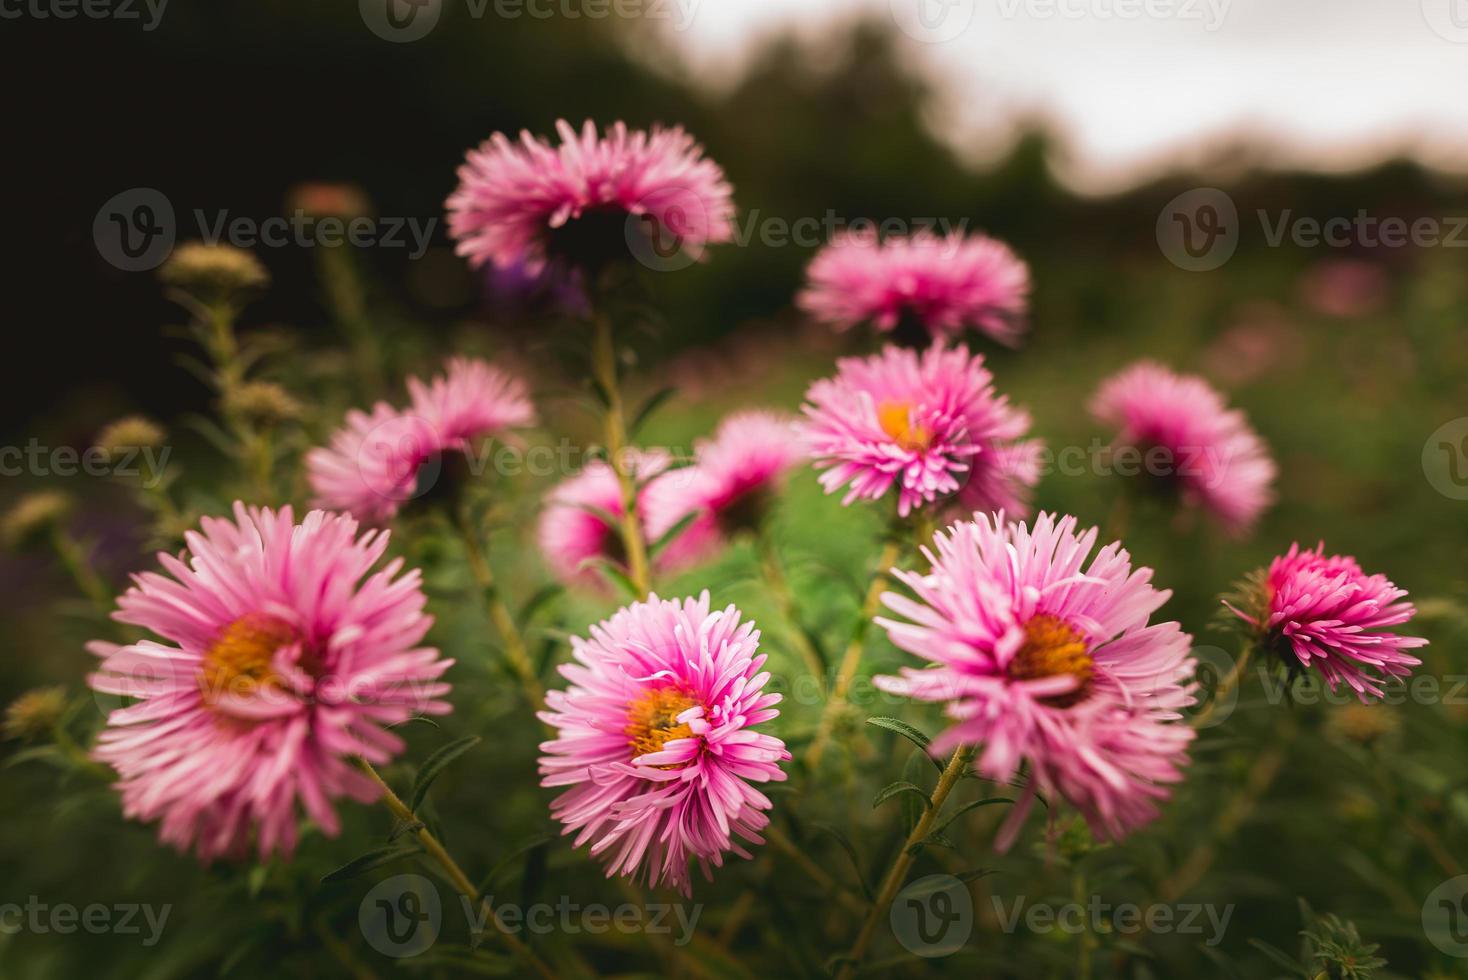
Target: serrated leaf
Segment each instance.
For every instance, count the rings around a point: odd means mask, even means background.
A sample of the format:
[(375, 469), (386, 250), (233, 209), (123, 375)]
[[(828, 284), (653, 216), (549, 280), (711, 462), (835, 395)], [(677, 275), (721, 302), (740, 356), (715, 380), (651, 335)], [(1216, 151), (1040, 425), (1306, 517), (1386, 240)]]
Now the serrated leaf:
[(900, 780), (889, 784), (880, 791), (874, 799), (872, 806), (876, 808), (885, 802), (903, 793), (914, 793), (922, 800), (922, 804), (925, 808), (930, 802), (927, 792), (912, 782), (905, 780)]
[(396, 860), (421, 853), (415, 845), (393, 845), (372, 850), (356, 858), (321, 878), (322, 883), (330, 883), (349, 879)]
[(847, 836), (838, 829), (831, 825), (822, 823), (816, 823), (811, 825), (813, 829), (820, 833), (824, 833), (834, 838), (846, 853), (850, 861), (861, 889), (868, 901), (875, 901), (874, 896), (862, 870), (857, 852), (854, 846)]
[(431, 755), (418, 770), (410, 796), (409, 809), (416, 812), (427, 794), (432, 784), (450, 763), (481, 741), (480, 735), (463, 737), (444, 746)]
[(866, 719), (866, 724), (896, 733), (907, 739), (919, 747), (940, 772), (944, 770), (945, 764), (932, 756), (929, 750), (931, 739), (916, 728), (898, 719), (878, 716)]

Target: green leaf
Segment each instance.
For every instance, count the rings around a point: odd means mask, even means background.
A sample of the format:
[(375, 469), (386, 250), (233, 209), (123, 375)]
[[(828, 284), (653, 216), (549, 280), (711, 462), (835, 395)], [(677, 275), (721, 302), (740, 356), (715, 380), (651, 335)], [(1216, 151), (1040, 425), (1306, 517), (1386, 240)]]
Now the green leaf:
[(419, 768), (410, 796), (409, 809), (416, 812), (427, 794), (432, 784), (450, 763), (482, 740), (479, 736), (468, 736), (445, 745), (431, 755)]
[(670, 386), (658, 390), (648, 398), (638, 410), (628, 428), (628, 440), (635, 440), (640, 429), (657, 409), (661, 407), (677, 390)]
[(560, 836), (552, 832), (542, 832), (522, 841), (509, 850), (486, 874), (478, 885), (480, 893), (491, 893), (511, 864), (533, 850), (546, 847)]
[(811, 825), (818, 832), (827, 834), (836, 840), (846, 853), (850, 861), (861, 889), (868, 901), (876, 901), (874, 896), (862, 870), (859, 858), (855, 847), (846, 835), (832, 825), (821, 823)]
[(520, 608), (517, 618), (518, 623), (522, 628), (527, 625), (538, 611), (566, 590), (560, 583), (549, 583), (538, 590), (527, 599)]
[(1300, 963), (1281, 950), (1261, 940), (1251, 938), (1247, 940), (1249, 944), (1262, 953), (1277, 965), (1287, 970), (1293, 975), (1308, 976), (1308, 972), (1304, 970)]
[(680, 535), (696, 520), (705, 512), (694, 510), (685, 515), (676, 523), (666, 531), (654, 542), (648, 546), (648, 558), (654, 558)]
[(504, 976), (517, 972), (518, 964), (512, 957), (482, 949), (475, 949), (464, 946), (440, 946), (419, 955), (399, 961), (400, 965), (416, 969), (424, 967), (448, 968), (451, 975), (467, 973), (488, 976)]
[(630, 597), (636, 599), (641, 598), (639, 591), (631, 580), (627, 572), (612, 562), (604, 558), (596, 557), (583, 562), (577, 569), (591, 568), (604, 575), (620, 588)]
[(935, 833), (940, 833), (948, 828), (961, 816), (965, 813), (984, 806), (1003, 803), (1014, 804), (1011, 798), (993, 797), (970, 802), (961, 806), (954, 811), (935, 828)]
[(919, 747), (941, 773), (945, 767), (945, 763), (933, 757), (929, 750), (931, 739), (919, 730), (912, 726), (895, 718), (885, 717), (873, 717), (866, 720), (866, 724), (897, 733), (912, 742)]
[(415, 845), (393, 845), (372, 850), (356, 858), (339, 868), (327, 874), (321, 879), (322, 883), (330, 883), (349, 879), (396, 860), (421, 853)]
[(906, 848), (906, 853), (910, 855), (917, 855), (924, 847), (937, 846), (957, 850), (957, 844), (939, 831), (933, 831), (923, 839), (914, 843)]
[(885, 802), (903, 793), (912, 793), (917, 795), (925, 808), (930, 802), (928, 793), (920, 787), (910, 781), (900, 780), (889, 784), (880, 791), (874, 799), (872, 806), (876, 808)]

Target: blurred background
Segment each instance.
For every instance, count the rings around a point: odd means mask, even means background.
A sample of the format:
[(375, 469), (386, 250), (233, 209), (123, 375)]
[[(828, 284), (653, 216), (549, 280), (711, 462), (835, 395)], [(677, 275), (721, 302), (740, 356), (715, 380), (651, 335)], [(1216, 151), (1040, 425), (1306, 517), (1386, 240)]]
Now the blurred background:
[[(1204, 375), (1248, 413), (1282, 464), (1281, 501), (1246, 542), (1159, 521), (1133, 527), (1128, 543), (1178, 595), (1167, 611), (1208, 644), (1216, 594), (1296, 539), (1356, 555), (1422, 600), (1432, 676), (1462, 677), (1468, 501), (1468, 78), (1468, 12), (1455, 0), (1154, 0), (806, 0), (432, 1), (417, 8), (281, 2), (118, 3), (66, 18), (64, 0), (0, 6), (0, 76), (6, 90), (6, 311), (16, 346), (1, 390), (0, 445), (86, 448), (106, 420), (139, 412), (166, 423), (187, 511), (220, 510), (219, 459), (188, 419), (209, 409), (210, 391), (178, 363), (191, 347), (152, 270), (118, 258), (108, 205), (135, 207), (144, 188), (166, 199), (180, 243), (223, 221), (291, 215), (306, 185), (350, 185), (403, 241), (353, 250), (360, 305), (395, 355), (377, 380), (341, 362), (342, 312), (319, 246), (254, 247), (273, 282), (242, 322), (294, 355), (270, 369), (310, 411), (290, 446), (320, 442), (347, 406), (400, 393), (399, 378), (452, 348), (479, 349), (534, 370), (541, 391), (562, 392), (568, 379), (533, 317), (454, 258), (441, 215), (463, 153), (495, 131), (550, 133), (556, 119), (684, 124), (727, 171), (740, 209), (739, 241), (678, 274), (648, 274), (657, 327), (638, 339), (633, 386), (641, 396), (673, 384), (680, 408), (652, 421), (644, 439), (686, 448), (732, 407), (763, 403), (794, 410), (807, 383), (860, 341), (806, 325), (791, 307), (807, 261), (829, 231), (861, 219), (941, 220), (1008, 240), (1031, 265), (1036, 283), (1030, 336), (1019, 351), (986, 349), (1001, 388), (1036, 415), (1036, 432), (1058, 449), (1105, 437), (1084, 410), (1102, 376), (1143, 355)], [(1120, 976), (1281, 974), (1248, 940), (1295, 948), (1299, 899), (1355, 920), (1402, 976), (1465, 976), (1415, 922), (1425, 896), (1468, 861), (1468, 702), (1402, 705), (1364, 740), (1311, 714), (1319, 733), (1220, 852), (1199, 894), (1238, 904), (1222, 964), (1171, 936), (1121, 958)], [(115, 937), (0, 935), (0, 977), (259, 975), (266, 966), (313, 976), (317, 929), (351, 921), (359, 894), (306, 901), (321, 873), (353, 856), (346, 841), (249, 885), (159, 850), (148, 829), (123, 824), (108, 792), (82, 792), (33, 760), (11, 759), (0, 809), (0, 897), (53, 894), (81, 904), (95, 891), (191, 904), (159, 949), (118, 948)], [(47, 682), (80, 691), (95, 614), (53, 602), (73, 590), (56, 560), (29, 553), (0, 563), (0, 701)], [(807, 476), (781, 510), (784, 533), (820, 629), (839, 635), (853, 602), (822, 568), (861, 566), (877, 520), (823, 498)], [(1114, 867), (1118, 888), (1160, 877), (1199, 842), (1251, 765), (1248, 750), (1219, 737), (1193, 768), (1194, 792)], [(67, 479), (86, 562), (111, 589), (150, 559), (131, 496), (113, 480)], [(483, 860), (543, 813), (543, 799), (466, 779), (453, 783), (456, 805), (483, 803), (488, 838), (463, 845)], [(1090, 473), (1047, 478), (1038, 503), (1101, 522), (1116, 488)], [(792, 959), (769, 952), (788, 939), (773, 927), (737, 938), (769, 975), (815, 974), (841, 929)], [(992, 934), (976, 955), (987, 975), (1065, 975), (1043, 944), (1014, 960)], [(682, 584), (727, 583), (729, 598), (758, 605), (742, 552)], [(546, 578), (532, 554), (508, 548), (512, 588), (529, 596)], [(547, 431), (586, 436), (590, 420), (554, 397), (545, 405)], [(514, 725), (515, 709), (488, 693), (463, 726)], [(0, 508), (56, 478), (25, 471), (0, 479)], [(572, 598), (557, 613), (566, 629), (582, 630), (600, 600)], [(976, 968), (961, 957), (899, 967), (914, 974)], [(440, 609), (446, 635), (470, 636), (473, 616)], [(519, 744), (500, 761), (523, 779), (533, 747)], [(706, 895), (711, 910), (749, 884), (734, 878)], [(811, 807), (844, 814), (851, 800), (837, 793)], [(371, 816), (354, 814), (349, 830), (370, 837)], [(810, 717), (795, 706), (782, 721), (794, 732)], [(802, 880), (790, 900), (822, 901)], [(1242, 724), (1267, 710), (1245, 698)]]

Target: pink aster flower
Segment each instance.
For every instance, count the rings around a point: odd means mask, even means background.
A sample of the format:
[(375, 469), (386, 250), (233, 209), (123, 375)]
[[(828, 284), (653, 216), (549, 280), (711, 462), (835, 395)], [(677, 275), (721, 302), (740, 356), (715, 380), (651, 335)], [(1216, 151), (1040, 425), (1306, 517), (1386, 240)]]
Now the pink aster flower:
[(839, 359), (837, 376), (815, 382), (807, 392), (802, 429), (805, 444), (823, 472), (820, 481), (829, 494), (846, 485), (845, 505), (859, 498), (878, 499), (897, 485), (899, 514), (905, 516), (915, 507), (954, 497), (971, 510), (1026, 509), (1030, 488), (1039, 480), (1041, 443), (1021, 440), (1030, 426), (1029, 414), (1010, 405), (1007, 398), (996, 394), (982, 355), (970, 355), (965, 346), (949, 349), (936, 345), (922, 352), (887, 345), (877, 356)]
[(758, 529), (788, 472), (805, 457), (795, 437), (794, 420), (768, 411), (754, 410), (736, 413), (722, 421), (712, 440), (703, 440), (695, 446), (696, 462), (692, 467), (672, 472), (650, 484), (647, 509), (650, 540), (658, 541), (692, 513), (697, 515), (659, 554), (666, 567), (680, 567), (705, 558), (741, 531)]
[(1127, 463), (1119, 453), (1116, 458), (1118, 470), (1125, 465), (1156, 479), (1179, 493), (1185, 505), (1200, 506), (1213, 513), (1230, 533), (1241, 534), (1249, 530), (1273, 499), (1272, 485), (1277, 469), (1263, 442), (1240, 411), (1228, 409), (1221, 395), (1199, 377), (1177, 374), (1154, 362), (1139, 361), (1101, 384), (1090, 409), (1098, 420), (1121, 427), (1113, 445), (1136, 456)]
[(318, 506), (350, 512), (360, 519), (376, 523), (389, 522), (404, 503), (431, 490), (442, 478), (446, 455), (470, 453), (479, 439), (534, 422), (535, 414), (523, 382), (482, 361), (460, 357), (449, 360), (446, 371), (425, 383), (414, 377), (407, 381), (412, 405), (402, 412), (380, 401), (370, 414), (357, 410), (348, 411), (344, 426), (333, 435), (328, 446), (312, 449), (306, 456), (307, 475)]
[(1001, 851), (1013, 843), (1036, 794), (1060, 794), (1084, 813), (1096, 836), (1117, 839), (1155, 817), (1172, 784), (1179, 781), (1193, 729), (1180, 721), (1183, 709), (1193, 703), (1191, 639), (1175, 622), (1148, 623), (1171, 593), (1151, 587), (1152, 569), (1134, 567), (1118, 541), (1091, 556), (1099, 531), (1077, 532), (1075, 518), (1041, 513), (1031, 528), (983, 514), (934, 535), (930, 573), (894, 572), (916, 597), (887, 593), (882, 600), (901, 619), (877, 618), (896, 646), (929, 662), (927, 669), (903, 668), (901, 677), (877, 676), (878, 689), (944, 705), (955, 724), (933, 740), (933, 752), (945, 752), (961, 744), (981, 746), (976, 767), (990, 780), (1011, 781), (1027, 761), (1031, 775), (1026, 791), (997, 839)]
[(124, 645), (96, 642), (90, 648), (104, 660), (89, 682), (96, 691), (137, 699), (138, 703), (112, 711), (93, 754), (117, 770), (125, 815), (144, 821), (161, 820), (161, 840), (204, 859), (244, 857), (252, 846), (262, 859), (295, 849), (299, 810), (330, 836), (340, 830), (333, 799), (374, 800), (375, 786), (350, 762), (352, 755), (383, 764), (402, 751), (403, 741), (388, 728), (420, 713), (445, 714), (448, 685), (438, 680), (452, 662), (421, 643), (430, 626), (418, 570), (402, 573), (401, 558), (373, 571), (388, 547), (386, 532), (358, 533), (351, 517), (313, 510), (297, 525), (289, 507), (274, 511), (235, 504), (234, 519), (203, 518), (200, 531), (186, 534), (187, 552), (181, 557), (159, 554), (164, 573), (144, 572), (118, 601), (117, 621), (146, 628), (158, 637)]
[(459, 185), (447, 200), (449, 232), (457, 241), (457, 253), (478, 266), (490, 261), (504, 265), (521, 264), (532, 272), (559, 255), (577, 264), (623, 254), (639, 243), (628, 234), (636, 227), (659, 247), (667, 243), (698, 259), (707, 244), (730, 241), (733, 237), (731, 189), (718, 165), (704, 156), (702, 148), (681, 128), (632, 131), (618, 121), (600, 138), (589, 120), (579, 134), (563, 119), (555, 125), (561, 142), (556, 148), (524, 131), (517, 143), (497, 132), (477, 150), (470, 151), (458, 173)]
[(1322, 542), (1315, 550), (1302, 550), (1296, 542), (1286, 554), (1275, 558), (1258, 586), (1246, 589), (1248, 611), (1228, 607), (1258, 630), (1264, 643), (1294, 669), (1315, 668), (1334, 692), (1342, 682), (1352, 689), (1363, 703), (1383, 696), (1382, 683), (1390, 678), (1408, 676), (1421, 660), (1405, 651), (1426, 645), (1427, 639), (1394, 633), (1389, 628), (1405, 624), (1416, 614), (1413, 604), (1401, 600), (1408, 594), (1382, 575), (1365, 575), (1353, 557), (1325, 555)]
[(867, 321), (883, 332), (901, 331), (907, 340), (954, 337), (970, 327), (1012, 347), (1023, 333), (1031, 281), (1028, 268), (1005, 243), (980, 235), (965, 236), (956, 232), (941, 238), (924, 231), (909, 237), (889, 237), (880, 244), (874, 232), (847, 232), (837, 237), (810, 262), (806, 286), (796, 300), (800, 308), (813, 318), (843, 331)]
[(741, 841), (761, 843), (771, 801), (751, 784), (786, 779), (778, 764), (791, 757), (781, 740), (753, 728), (778, 716), (779, 694), (762, 693), (770, 674), (761, 670), (766, 658), (758, 652), (759, 632), (732, 606), (711, 613), (708, 591), (695, 598), (662, 601), (656, 596), (626, 607), (590, 630), (590, 639), (572, 639), (574, 661), (559, 668), (570, 684), (566, 691), (550, 691), (541, 719), (557, 731), (555, 739), (541, 744), (542, 786), (567, 788), (550, 807), (578, 847), (591, 841), (590, 853), (606, 862), (607, 876), (622, 874), (691, 894), (689, 859), (696, 859), (708, 879), (729, 852), (750, 858)]
[[(619, 526), (607, 519), (619, 520), (624, 513), (622, 491), (616, 474), (606, 461), (596, 460), (587, 464), (580, 473), (562, 482), (549, 493), (538, 526), (538, 541), (541, 552), (554, 575), (567, 584), (598, 585), (603, 581), (590, 563), (600, 558), (620, 567), (627, 562)], [(634, 480), (643, 487), (639, 494), (638, 511), (646, 531), (649, 482), (654, 480), (671, 464), (668, 455), (660, 451), (629, 451), (624, 458)]]

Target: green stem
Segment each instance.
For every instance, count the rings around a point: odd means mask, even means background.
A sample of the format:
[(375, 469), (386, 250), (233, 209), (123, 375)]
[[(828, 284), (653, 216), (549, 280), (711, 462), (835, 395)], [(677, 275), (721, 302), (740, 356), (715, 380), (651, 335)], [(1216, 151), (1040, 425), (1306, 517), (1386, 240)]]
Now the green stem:
[(544, 704), (544, 691), (535, 670), (522, 634), (513, 615), (504, 602), (478, 534), (467, 514), (459, 511), (455, 517), (455, 523), (464, 543), (469, 566), (485, 602), (490, 619), (501, 638), (509, 665), (518, 677), (533, 708), (539, 710)]
[(826, 683), (826, 667), (822, 657), (800, 619), (798, 604), (791, 589), (773, 539), (766, 529), (760, 528), (756, 541), (765, 579), (781, 609), (782, 614), (790, 630), (793, 643), (819, 687), (824, 690)]
[(1191, 719), (1190, 724), (1194, 729), (1202, 728), (1212, 716), (1217, 708), (1236, 688), (1243, 676), (1252, 657), (1255, 645), (1253, 642), (1246, 642), (1231, 670), (1219, 682), (1209, 703)]
[(816, 735), (806, 755), (807, 765), (813, 772), (818, 764), (830, 739), (832, 726), (846, 702), (846, 696), (858, 670), (872, 618), (876, 615), (882, 594), (888, 587), (891, 568), (897, 560), (900, 547), (898, 535), (889, 536), (879, 557), (874, 575), (869, 585), (833, 684), (831, 695), (825, 706)]
[(883, 881), (875, 902), (869, 910), (856, 940), (845, 958), (837, 975), (837, 980), (847, 980), (855, 974), (866, 954), (879, 922), (884, 919), (914, 861), (919, 844), (926, 839), (945, 801), (953, 789), (960, 781), (972, 752), (971, 747), (961, 745), (956, 750), (942, 773), (923, 813), (908, 836), (905, 843)]
[(454, 887), (470, 902), (479, 904), (487, 919), (498, 930), (506, 945), (524, 964), (543, 980), (555, 980), (556, 975), (530, 948), (504, 927), (489, 899), (481, 897), (480, 892), (445, 848), (396, 794), (371, 764), (358, 756), (355, 763), (380, 790), (386, 807), (400, 823), (418, 825), (415, 835), (427, 854), (441, 867)]
[(595, 377), (605, 401), (604, 433), (609, 461), (617, 478), (622, 494), (621, 535), (627, 558), (628, 576), (640, 600), (651, 592), (650, 566), (637, 505), (637, 489), (632, 475), (627, 468), (626, 452), (627, 442), (625, 411), (619, 383), (611, 321), (605, 312), (598, 311), (594, 316), (593, 366)]
[(81, 591), (93, 604), (103, 617), (110, 616), (114, 598), (111, 590), (91, 565), (87, 555), (81, 545), (62, 528), (58, 526), (53, 529), (51, 537), (52, 547), (63, 567)]

